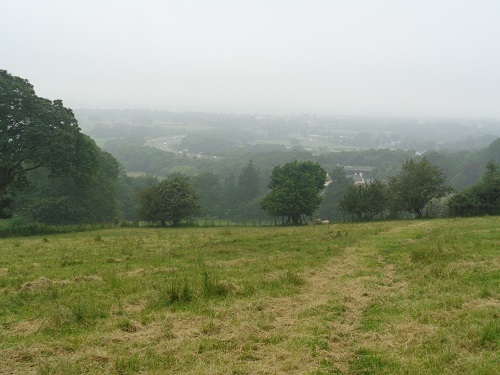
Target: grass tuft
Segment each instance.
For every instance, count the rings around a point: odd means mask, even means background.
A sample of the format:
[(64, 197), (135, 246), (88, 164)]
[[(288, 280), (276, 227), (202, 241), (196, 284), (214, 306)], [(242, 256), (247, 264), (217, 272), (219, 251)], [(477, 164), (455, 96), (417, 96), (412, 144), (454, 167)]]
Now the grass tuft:
[(297, 273), (289, 270), (287, 270), (285, 274), (281, 277), (282, 282), (285, 283), (295, 286), (302, 286), (306, 284), (306, 280)]
[(204, 270), (202, 276), (202, 292), (205, 298), (216, 297), (225, 297), (230, 293), (231, 289), (229, 285), (221, 282), (215, 277), (206, 270)]

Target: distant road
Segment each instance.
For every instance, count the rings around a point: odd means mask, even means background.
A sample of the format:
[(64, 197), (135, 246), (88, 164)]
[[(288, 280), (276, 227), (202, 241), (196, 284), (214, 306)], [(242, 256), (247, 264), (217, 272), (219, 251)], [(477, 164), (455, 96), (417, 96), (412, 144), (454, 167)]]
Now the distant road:
[(207, 155), (202, 153), (190, 153), (185, 151), (180, 151), (174, 148), (180, 144), (185, 135), (176, 135), (178, 136), (164, 137), (159, 137), (152, 139), (147, 140), (146, 144), (150, 147), (158, 149), (166, 152), (170, 152), (178, 155), (182, 154), (188, 157), (193, 158), (214, 159), (218, 159), (218, 156)]
[(178, 154), (181, 152), (173, 148), (179, 144), (186, 135), (177, 135), (179, 136), (164, 137), (160, 137), (148, 140), (147, 143), (148, 146), (154, 148), (167, 152), (170, 152)]

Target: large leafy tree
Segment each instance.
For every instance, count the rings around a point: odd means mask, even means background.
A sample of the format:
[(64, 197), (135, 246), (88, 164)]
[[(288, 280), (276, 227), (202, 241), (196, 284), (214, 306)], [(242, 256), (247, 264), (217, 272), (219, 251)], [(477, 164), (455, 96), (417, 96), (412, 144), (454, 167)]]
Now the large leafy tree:
[(52, 101), (37, 96), (32, 85), (25, 79), (11, 75), (6, 70), (0, 70), (0, 207), (4, 204), (3, 199), (8, 195), (8, 189), (22, 179), (26, 179), (27, 172), (40, 168), (45, 167), (51, 176), (59, 177), (64, 176), (71, 176), (76, 182), (83, 182), (93, 175), (98, 156), (94, 145), (81, 133), (72, 111), (64, 106), (61, 100)]
[(390, 200), (389, 204), (392, 211), (406, 211), (412, 213), (418, 218), (423, 217), (423, 210), (427, 203), (433, 199), (442, 197), (451, 191), (450, 187), (445, 185), (446, 177), (443, 171), (432, 163), (424, 156), (420, 158), (408, 158), (402, 165), (400, 172), (389, 180), (389, 192)]
[(269, 187), (271, 190), (263, 199), (261, 203), (262, 208), (271, 215), (285, 217), (294, 224), (300, 224), (302, 214), (310, 216), (319, 209), (322, 200), (321, 193), (325, 187), (327, 172), (317, 163), (309, 161), (292, 161), (281, 166), (277, 166), (273, 169), (270, 180)]
[(139, 208), (138, 213), (140, 218), (147, 221), (159, 222), (163, 227), (168, 223), (175, 227), (179, 226), (182, 220), (188, 219), (199, 212), (200, 208), (199, 198), (191, 183), (190, 179), (185, 176), (177, 176), (164, 180), (157, 185), (153, 185), (139, 192), (138, 197)]
[(63, 225), (72, 224), (113, 222), (118, 217), (118, 206), (116, 198), (116, 186), (119, 173), (119, 166), (117, 161), (108, 153), (99, 149), (95, 145), (98, 157), (94, 175), (84, 184), (79, 184), (69, 177), (56, 177), (48, 178), (49, 172), (44, 168), (37, 169), (31, 177), (31, 185), (35, 189), (30, 189), (22, 195), (23, 200), (19, 199), (20, 212), (34, 221), (52, 225)]

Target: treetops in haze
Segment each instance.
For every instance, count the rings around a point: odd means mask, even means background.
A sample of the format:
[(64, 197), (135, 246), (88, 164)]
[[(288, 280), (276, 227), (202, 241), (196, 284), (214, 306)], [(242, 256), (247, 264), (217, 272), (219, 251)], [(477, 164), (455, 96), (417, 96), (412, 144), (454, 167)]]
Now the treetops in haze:
[[(275, 167), (269, 179), (268, 190), (259, 190), (261, 175), (252, 159), (245, 165), (238, 176), (231, 175), (222, 183), (219, 175), (208, 172), (189, 178), (185, 176), (186, 190), (194, 203), (199, 197), (199, 203), (193, 204), (194, 211), (187, 214), (185, 218), (193, 218), (196, 214), (206, 218), (243, 219), (264, 219), (270, 216), (284, 223), (297, 225), (303, 223), (306, 217), (321, 215), (323, 219), (338, 220), (369, 220), (374, 218), (423, 217), (429, 204), (440, 197), (449, 196), (450, 190), (443, 171), (423, 156), (410, 158), (403, 162), (399, 172), (385, 181), (374, 179), (369, 183), (355, 184), (353, 180), (346, 176), (342, 167), (337, 167), (330, 173), (331, 183), (326, 186), (327, 173), (318, 163), (310, 161), (293, 161)], [(141, 217), (147, 221), (176, 224), (170, 219), (158, 219), (168, 211), (167, 206), (175, 206), (180, 199), (176, 199), (168, 204), (164, 203), (167, 195), (160, 199), (156, 192), (158, 188), (153, 187), (148, 191), (140, 193), (141, 207), (146, 208)], [(498, 166), (491, 165), (480, 186), (469, 190), (475, 194), (474, 200), (469, 200), (465, 203), (474, 202), (480, 198), (484, 202), (494, 202), (496, 209), (483, 213), (497, 213), (499, 206), (499, 195)], [(267, 215), (255, 210), (254, 203), (259, 203)], [(178, 192), (170, 191), (170, 196), (176, 197)], [(182, 176), (174, 175), (165, 181)], [(491, 203), (486, 203), (483, 207), (490, 207)], [(162, 213), (156, 211), (162, 206)], [(458, 201), (457, 209), (463, 200)], [(198, 212), (198, 204), (202, 210)], [(472, 194), (467, 193), (467, 198)]]
[[(204, 158), (192, 159), (144, 146), (144, 137), (136, 137), (109, 142), (109, 151), (120, 159), (125, 170), (149, 173), (169, 178), (160, 182), (156, 177), (134, 178), (120, 173), (120, 165), (113, 156), (97, 147), (93, 140), (82, 133), (71, 109), (65, 107), (60, 99), (53, 101), (37, 96), (32, 85), (26, 80), (0, 69), (0, 216), (7, 216), (15, 210), (31, 220), (56, 225), (144, 219), (174, 226), (196, 216), (208, 218), (249, 219), (281, 217), (293, 224), (303, 223), (303, 216), (321, 215), (324, 219), (341, 220), (348, 214), (357, 219), (369, 219), (387, 214), (397, 217), (400, 212), (422, 218), (428, 203), (449, 193), (451, 184), (457, 190), (469, 187), (450, 198), (450, 210), (458, 215), (498, 214), (498, 163), (500, 159), (500, 138), (479, 152), (444, 153), (433, 151), (420, 158), (410, 151), (372, 150), (314, 155), (307, 151), (294, 149), (264, 153), (249, 153), (239, 148), (214, 159)], [(355, 186), (339, 165), (369, 165), (373, 167), (374, 184)], [(326, 170), (330, 171), (331, 184), (325, 188)], [(139, 213), (135, 204), (137, 192), (143, 190), (139, 195)], [(481, 179), (481, 171), (489, 160), (487, 171)]]

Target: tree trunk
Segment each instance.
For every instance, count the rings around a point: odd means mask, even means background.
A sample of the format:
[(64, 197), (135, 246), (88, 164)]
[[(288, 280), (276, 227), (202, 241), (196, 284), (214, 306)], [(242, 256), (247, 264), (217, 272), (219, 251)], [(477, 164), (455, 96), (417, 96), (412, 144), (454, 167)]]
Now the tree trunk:
[(6, 191), (6, 188), (0, 187), (0, 204), (2, 203), (3, 197)]
[(12, 171), (10, 168), (4, 167), (0, 167), (0, 203), (1, 203), (6, 192), (8, 186), (12, 181), (13, 180), (12, 175)]

